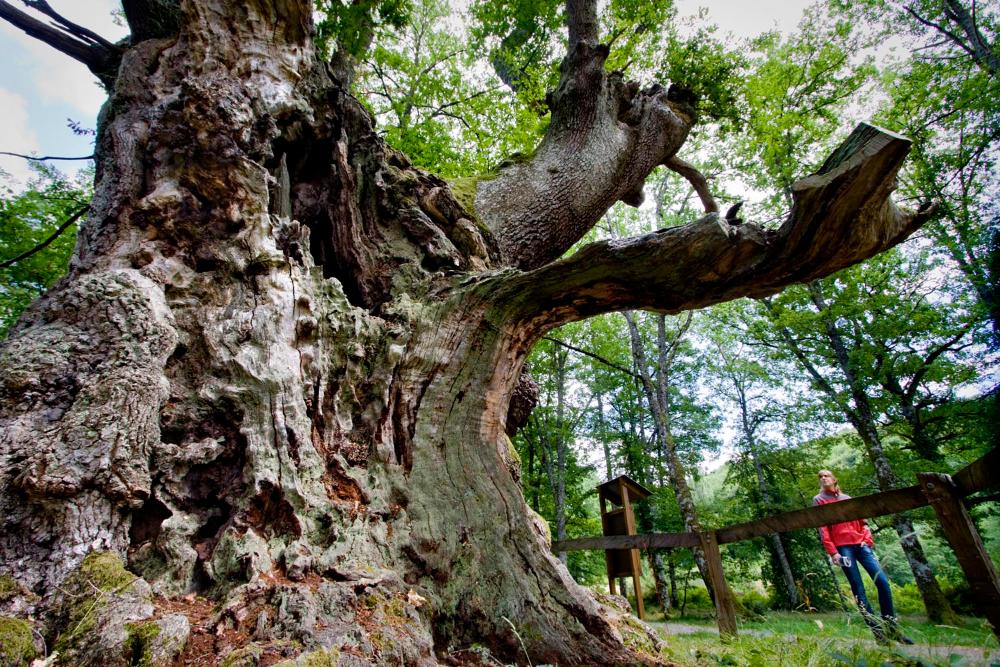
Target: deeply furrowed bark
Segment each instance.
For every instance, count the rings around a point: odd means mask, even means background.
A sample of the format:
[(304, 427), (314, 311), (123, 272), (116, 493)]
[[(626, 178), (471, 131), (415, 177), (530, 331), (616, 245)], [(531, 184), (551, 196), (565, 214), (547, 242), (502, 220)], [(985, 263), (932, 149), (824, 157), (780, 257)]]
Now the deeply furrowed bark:
[[(504, 425), (525, 357), (540, 336), (559, 323), (648, 299), (623, 296), (633, 275), (645, 281), (642, 264), (665, 249), (659, 238), (625, 244), (622, 265), (583, 277), (573, 262), (547, 264), (546, 236), (558, 237), (557, 247), (577, 240), (613, 200), (633, 196), (645, 173), (680, 147), (687, 124), (660, 90), (639, 92), (604, 76), (602, 50), (591, 43), (584, 26), (560, 94), (577, 95), (593, 84), (605, 94), (588, 112), (630, 166), (626, 176), (548, 182), (547, 189), (586, 204), (586, 211), (556, 206), (541, 218), (547, 236), (529, 234), (521, 216), (504, 218), (488, 188), (477, 193), (478, 221), (459, 205), (441, 180), (413, 169), (374, 134), (371, 120), (312, 51), (310, 3), (299, 0), (199, 0), (180, 3), (179, 34), (165, 37), (174, 20), (149, 25), (148, 38), (126, 50), (98, 126), (96, 194), (67, 277), (28, 310), (0, 351), (0, 570), (24, 586), (17, 609), (49, 618), (48, 634), (83, 664), (137, 664), (135, 639), (123, 639), (121, 628), (102, 638), (100, 659), (63, 619), (75, 617), (57, 592), (65, 580), (87, 586), (88, 552), (111, 551), (164, 597), (200, 591), (219, 604), (207, 627), (211, 653), (221, 654), (249, 636), (262, 645), (293, 639), (309, 650), (335, 649), (360, 664), (486, 661), (472, 646), (485, 645), (503, 661), (569, 664), (653, 663), (656, 641), (626, 613), (577, 586), (548, 550), (546, 526), (525, 506)], [(871, 160), (856, 160), (819, 187), (847, 195), (862, 213), (846, 217), (834, 206), (834, 232), (858, 219), (871, 226), (846, 235), (849, 247), (811, 269), (787, 262), (787, 254), (817, 255), (808, 239), (824, 239), (822, 220), (807, 216), (804, 228), (792, 223), (774, 246), (750, 226), (735, 240), (700, 226), (672, 237), (678, 260), (666, 273), (723, 256), (706, 295), (674, 290), (648, 306), (669, 310), (746, 293), (774, 291), (791, 279), (828, 271), (897, 242), (920, 222), (885, 203), (905, 147), (898, 141)], [(116, 575), (100, 598), (138, 621), (150, 610), (148, 586)], [(555, 132), (517, 179), (529, 183), (563, 136)], [(526, 210), (542, 203), (527, 191), (510, 205)], [(879, 179), (859, 190), (855, 173)], [(169, 626), (182, 644), (186, 621)], [(758, 268), (738, 265), (765, 252)]]
[(394, 656), (408, 664), (473, 661), (468, 647), (483, 643), (505, 661), (525, 660), (522, 648), (505, 619), (515, 622), (531, 660), (574, 664), (652, 661), (624, 643), (631, 636), (652, 648), (656, 640), (576, 585), (546, 547), (543, 527), (523, 505), (504, 428), (507, 404), (532, 338), (494, 326), (505, 318), (475, 284), (464, 289), (449, 275), (491, 262), (491, 242), (434, 177), (418, 173), (377, 139), (366, 113), (330, 79), (311, 51), (307, 3), (184, 3), (181, 35), (174, 39), (146, 40), (127, 53), (99, 132), (97, 193), (69, 275), (27, 313), (3, 349), (0, 568), (43, 597), (53, 592), (90, 550), (111, 550), (166, 596), (201, 590), (216, 597), (225, 611), (214, 624), (268, 639), (296, 639), (309, 648), (342, 648), (375, 664)]

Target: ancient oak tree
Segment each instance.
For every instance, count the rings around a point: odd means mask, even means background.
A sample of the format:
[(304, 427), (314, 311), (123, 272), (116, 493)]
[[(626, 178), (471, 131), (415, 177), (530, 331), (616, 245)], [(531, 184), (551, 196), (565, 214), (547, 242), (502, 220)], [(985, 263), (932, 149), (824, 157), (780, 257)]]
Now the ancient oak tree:
[[(0, 17), (90, 66), (109, 90), (97, 135), (95, 195), (67, 276), (25, 312), (0, 351), (0, 572), (17, 582), (7, 612), (37, 614), (68, 664), (139, 664), (138, 650), (162, 658), (197, 638), (181, 615), (152, 618), (151, 594), (173, 599), (193, 591), (212, 596), (220, 611), (210, 618), (217, 653), (230, 634), (264, 644), (293, 639), (307, 650), (330, 650), (359, 663), (475, 663), (487, 649), (504, 661), (589, 664), (654, 662), (655, 642), (621, 610), (575, 584), (548, 548), (546, 527), (525, 505), (507, 432), (508, 413), (521, 405), (519, 384), (524, 358), (541, 335), (566, 322), (625, 308), (674, 313), (746, 295), (762, 296), (830, 273), (898, 243), (922, 223), (927, 212), (902, 212), (888, 200), (909, 141), (864, 125), (814, 174), (795, 184), (793, 209), (779, 230), (730, 225), (716, 213), (642, 237), (597, 243), (562, 258), (615, 201), (638, 202), (646, 176), (659, 165), (673, 166), (695, 118), (677, 88), (641, 87), (606, 69), (595, 0), (569, 0), (565, 12), (569, 40), (558, 86), (547, 96), (552, 122), (532, 157), (509, 164), (457, 198), (442, 179), (415, 169), (375, 133), (370, 116), (346, 88), (351, 58), (323, 59), (313, 43), (312, 4), (306, 0), (125, 0), (132, 38), (110, 44), (36, 0), (48, 23), (0, 0)], [(103, 583), (89, 612), (74, 611), (74, 599)], [(133, 574), (98, 568), (116, 555)]]

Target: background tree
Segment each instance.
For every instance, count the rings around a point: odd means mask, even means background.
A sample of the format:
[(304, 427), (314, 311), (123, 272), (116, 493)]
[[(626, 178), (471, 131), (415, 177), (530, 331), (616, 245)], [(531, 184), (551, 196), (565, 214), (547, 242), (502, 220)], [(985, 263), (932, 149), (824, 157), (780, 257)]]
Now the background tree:
[[(754, 510), (750, 518), (759, 518), (779, 513), (784, 509), (770, 455), (772, 446), (767, 443), (769, 426), (781, 419), (789, 408), (782, 399), (782, 392), (794, 391), (794, 382), (786, 369), (766, 359), (762, 359), (736, 338), (736, 332), (725, 323), (741, 319), (733, 310), (745, 306), (741, 301), (714, 307), (712, 316), (717, 325), (712, 327), (708, 334), (712, 344), (712, 353), (706, 356), (710, 369), (707, 375), (715, 379), (713, 386), (732, 408), (731, 420), (735, 422), (737, 454), (732, 461), (730, 475), (746, 493), (749, 504)], [(784, 535), (774, 534), (767, 539), (767, 547), (773, 561), (774, 583), (778, 598), (786, 601), (787, 607), (793, 609), (800, 607), (799, 585)]]
[[(833, 280), (817, 281), (764, 303), (777, 332), (764, 335), (798, 361), (813, 384), (829, 402), (830, 409), (838, 411), (854, 426), (874, 467), (881, 491), (897, 488), (900, 482), (887, 455), (881, 425), (889, 421), (887, 400), (893, 402), (896, 412), (906, 417), (914, 447), (932, 447), (931, 439), (920, 436), (920, 406), (928, 407), (938, 400), (926, 386), (942, 379), (949, 368), (959, 374), (950, 378), (952, 386), (967, 380), (972, 367), (958, 362), (971, 326), (956, 308), (950, 328), (936, 329), (927, 326), (932, 322), (942, 323), (941, 315), (918, 288), (927, 276), (908, 274), (913, 283), (906, 281), (900, 271), (892, 271), (891, 258), (881, 260), (839, 275)], [(893, 523), (923, 597), (929, 618), (936, 619), (950, 618), (950, 607), (934, 578), (909, 518), (897, 515)], [(878, 318), (875, 312), (909, 313), (912, 317)], [(886, 386), (885, 395), (878, 392), (882, 381)]]
[(999, 18), (995, 6), (959, 0), (900, 2), (881, 0), (869, 0), (857, 3), (832, 3), (844, 14), (853, 18), (858, 30), (868, 29), (876, 40), (905, 34), (908, 50), (902, 62), (889, 62), (884, 70), (889, 101), (880, 121), (915, 139), (914, 159), (902, 174), (901, 189), (906, 198), (940, 201), (940, 213), (926, 231), (938, 247), (949, 256), (972, 286), (992, 321), (995, 339), (997, 328), (998, 280), (996, 275), (998, 202), (995, 174), (1000, 123), (997, 35)]

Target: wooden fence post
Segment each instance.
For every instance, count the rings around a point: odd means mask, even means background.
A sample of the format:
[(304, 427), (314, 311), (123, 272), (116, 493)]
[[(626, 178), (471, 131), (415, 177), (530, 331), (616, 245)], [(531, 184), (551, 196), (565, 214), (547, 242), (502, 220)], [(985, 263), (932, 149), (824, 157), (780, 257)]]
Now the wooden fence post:
[(986, 550), (972, 520), (950, 475), (937, 473), (918, 473), (917, 477), (928, 501), (935, 511), (944, 533), (956, 555), (970, 586), (976, 606), (991, 624), (995, 635), (1000, 638), (1000, 577)]
[(697, 533), (702, 548), (706, 559), (708, 574), (715, 592), (715, 604), (720, 635), (722, 637), (737, 637), (736, 616), (734, 598), (725, 578), (717, 536), (714, 531)]

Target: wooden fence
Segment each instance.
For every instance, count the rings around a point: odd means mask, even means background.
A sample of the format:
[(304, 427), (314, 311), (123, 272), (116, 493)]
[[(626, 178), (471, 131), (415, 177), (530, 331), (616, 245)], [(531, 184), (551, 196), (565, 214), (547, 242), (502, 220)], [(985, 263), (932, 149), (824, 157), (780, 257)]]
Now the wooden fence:
[(704, 551), (708, 566), (708, 573), (716, 593), (716, 608), (720, 635), (737, 634), (734, 598), (724, 576), (719, 545), (751, 539), (770, 534), (818, 527), (841, 522), (899, 513), (929, 505), (933, 507), (947, 539), (955, 553), (969, 583), (977, 609), (991, 624), (995, 634), (1000, 638), (1000, 577), (985, 548), (962, 499), (971, 494), (1000, 485), (1000, 448), (994, 448), (981, 458), (953, 475), (937, 473), (917, 473), (918, 484), (908, 487), (780, 514), (711, 531), (594, 537), (557, 541), (552, 544), (552, 551), (659, 548), (700, 546)]

